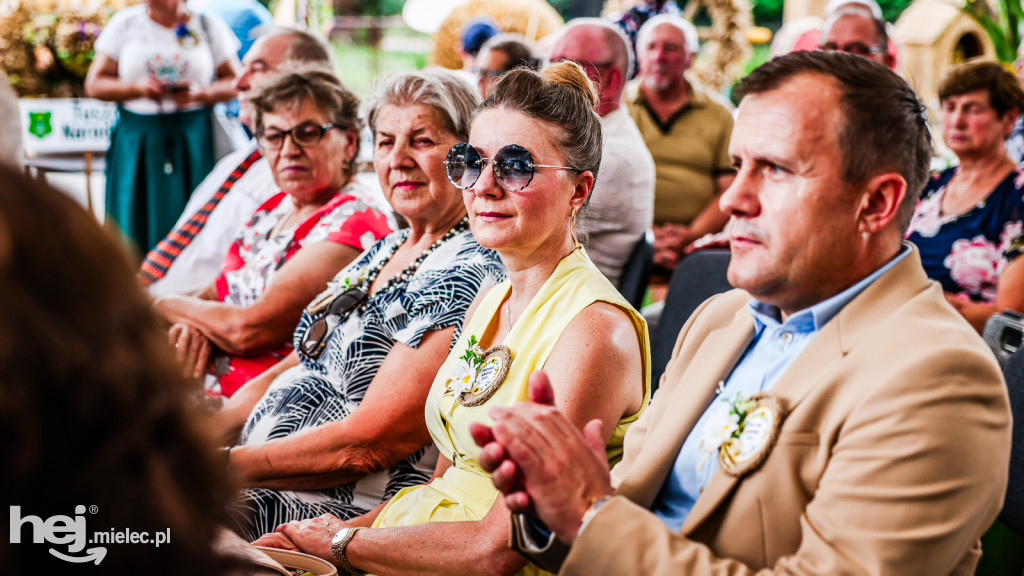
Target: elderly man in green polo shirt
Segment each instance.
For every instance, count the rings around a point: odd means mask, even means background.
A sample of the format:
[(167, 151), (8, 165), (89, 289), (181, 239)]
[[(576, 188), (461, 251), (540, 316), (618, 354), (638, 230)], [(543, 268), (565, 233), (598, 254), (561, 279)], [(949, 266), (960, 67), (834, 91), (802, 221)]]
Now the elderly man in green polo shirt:
[(673, 269), (686, 246), (704, 235), (721, 231), (727, 219), (718, 208), (718, 197), (731, 183), (735, 173), (728, 155), (729, 137), (734, 123), (728, 103), (690, 83), (685, 75), (699, 48), (696, 31), (692, 24), (678, 16), (665, 14), (649, 19), (638, 33), (637, 49), (640, 75), (627, 89), (625, 96), (626, 105), (655, 161), (656, 169), (655, 203), (654, 207), (655, 263), (663, 268)]

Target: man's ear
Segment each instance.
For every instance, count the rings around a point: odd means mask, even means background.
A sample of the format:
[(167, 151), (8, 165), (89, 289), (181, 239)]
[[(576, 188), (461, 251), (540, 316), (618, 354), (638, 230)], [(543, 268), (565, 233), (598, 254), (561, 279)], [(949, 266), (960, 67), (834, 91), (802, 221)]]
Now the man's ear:
[(901, 206), (908, 192), (906, 180), (899, 173), (891, 172), (873, 176), (864, 187), (861, 198), (858, 216), (858, 232), (874, 234), (888, 227), (893, 221), (898, 219)]
[(617, 67), (612, 67), (605, 73), (608, 75), (604, 82), (604, 86), (599, 88), (603, 94), (605, 90), (610, 94), (621, 93), (626, 80), (626, 75), (625, 71), (621, 70)]

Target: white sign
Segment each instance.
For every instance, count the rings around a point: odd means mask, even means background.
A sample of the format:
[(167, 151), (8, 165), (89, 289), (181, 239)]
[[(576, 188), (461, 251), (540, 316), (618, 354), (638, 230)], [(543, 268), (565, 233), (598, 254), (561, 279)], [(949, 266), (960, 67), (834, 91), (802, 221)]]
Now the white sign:
[(111, 132), (117, 116), (117, 104), (91, 99), (19, 99), (19, 105), (21, 116), (23, 145), (27, 156), (65, 153), (104, 152), (108, 149)]

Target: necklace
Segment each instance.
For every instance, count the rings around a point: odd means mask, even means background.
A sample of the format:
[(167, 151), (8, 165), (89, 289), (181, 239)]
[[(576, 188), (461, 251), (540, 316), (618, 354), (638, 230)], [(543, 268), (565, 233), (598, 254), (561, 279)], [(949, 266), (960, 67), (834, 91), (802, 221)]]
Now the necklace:
[[(387, 281), (375, 294), (385, 294), (393, 290), (398, 283), (408, 281), (415, 273), (425, 259), (447, 241), (469, 228), (468, 215), (425, 250), (403, 270)], [(363, 271), (360, 276), (358, 285), (368, 296), (370, 288), (382, 269), (389, 262), (400, 246), (404, 245), (405, 240), (399, 243), (395, 243), (377, 264)], [(358, 308), (360, 312), (364, 310), (369, 299), (367, 297)]]
[(512, 328), (511, 305), (511, 293), (506, 304), (506, 308), (508, 325), (508, 333), (510, 333)]

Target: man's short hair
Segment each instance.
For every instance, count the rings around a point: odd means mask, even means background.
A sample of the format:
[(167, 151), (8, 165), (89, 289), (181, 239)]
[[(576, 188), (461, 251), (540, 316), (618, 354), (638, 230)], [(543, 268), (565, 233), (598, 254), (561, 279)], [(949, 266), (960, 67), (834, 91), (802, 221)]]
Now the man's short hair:
[(333, 68), (334, 64), (333, 49), (323, 36), (301, 29), (277, 25), (260, 26), (256, 31), (257, 37), (262, 38), (268, 38), (283, 35), (289, 36), (289, 43), (288, 52), (284, 60), (302, 63), (324, 63)]
[(621, 67), (626, 79), (632, 78), (633, 72), (633, 64), (635, 59), (631, 42), (619, 26), (603, 18), (582, 17), (568, 21), (559, 34), (565, 36), (571, 29), (581, 26), (595, 26), (602, 29), (606, 43), (612, 51), (615, 62)]
[(941, 81), (938, 90), (940, 102), (952, 97), (983, 89), (988, 93), (990, 105), (1002, 119), (1010, 110), (1016, 110), (1019, 114), (1024, 108), (1024, 90), (1016, 76), (995, 61), (973, 60), (952, 67)]
[(540, 66), (540, 61), (535, 55), (531, 46), (523, 36), (513, 33), (501, 33), (492, 37), (481, 47), (478, 55), (493, 51), (501, 52), (507, 57), (507, 62), (502, 72), (506, 72), (519, 67), (525, 67), (536, 71)]
[(821, 37), (820, 41), (824, 44), (827, 35), (834, 23), (840, 19), (849, 16), (857, 16), (870, 19), (875, 28), (875, 45), (882, 47), (884, 54), (888, 53), (889, 43), (889, 37), (885, 21), (872, 15), (868, 10), (861, 8), (861, 4), (852, 5), (841, 8), (827, 17), (821, 28)]
[(671, 14), (659, 14), (647, 20), (637, 33), (637, 52), (639, 52), (644, 44), (646, 37), (657, 27), (664, 24), (668, 24), (674, 26), (683, 34), (686, 44), (686, 49), (689, 54), (696, 55), (699, 51), (700, 47), (698, 34), (694, 25), (685, 19), (677, 15)]
[(858, 9), (869, 13), (875, 18), (880, 20), (884, 17), (879, 4), (873, 0), (830, 0), (826, 6), (824, 14), (826, 18), (841, 10), (852, 9)]
[(912, 217), (915, 205), (927, 179), (931, 157), (931, 139), (926, 109), (913, 90), (901, 77), (882, 65), (858, 56), (837, 52), (810, 51), (793, 53), (773, 59), (756, 69), (741, 81), (736, 91), (740, 98), (747, 95), (765, 93), (779, 88), (795, 77), (807, 74), (816, 74), (832, 78), (841, 88), (840, 104), (844, 118), (838, 136), (838, 143), (843, 152), (842, 179), (852, 185), (858, 185), (883, 172), (892, 171), (901, 174), (907, 183), (906, 195), (899, 209), (898, 219), (904, 230)]

